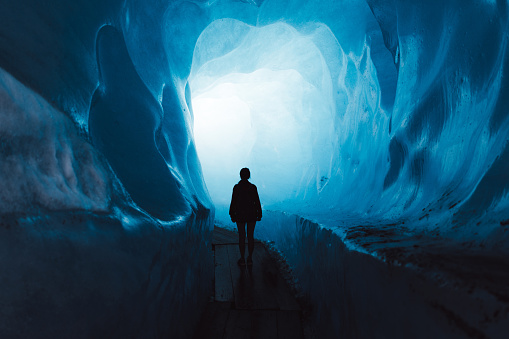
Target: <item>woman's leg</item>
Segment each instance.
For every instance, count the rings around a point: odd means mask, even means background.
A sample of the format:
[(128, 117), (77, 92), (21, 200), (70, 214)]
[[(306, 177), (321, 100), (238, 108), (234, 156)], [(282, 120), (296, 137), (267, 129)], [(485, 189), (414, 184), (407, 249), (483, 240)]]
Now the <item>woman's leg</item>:
[(248, 250), (249, 254), (248, 259), (251, 259), (254, 249), (254, 232), (256, 221), (251, 221), (253, 222), (247, 222), (247, 230), (248, 246)]
[(237, 222), (237, 226), (239, 235), (239, 247), (241, 258), (242, 259), (244, 259), (245, 248), (245, 244), (246, 230), (245, 231), (246, 222)]

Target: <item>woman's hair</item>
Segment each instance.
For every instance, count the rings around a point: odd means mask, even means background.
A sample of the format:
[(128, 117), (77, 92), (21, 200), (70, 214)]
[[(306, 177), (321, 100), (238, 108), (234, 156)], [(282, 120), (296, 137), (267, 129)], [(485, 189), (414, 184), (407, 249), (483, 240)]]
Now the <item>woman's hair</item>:
[(250, 170), (247, 168), (242, 168), (240, 172), (240, 175), (241, 179), (246, 179), (246, 180), (250, 178)]

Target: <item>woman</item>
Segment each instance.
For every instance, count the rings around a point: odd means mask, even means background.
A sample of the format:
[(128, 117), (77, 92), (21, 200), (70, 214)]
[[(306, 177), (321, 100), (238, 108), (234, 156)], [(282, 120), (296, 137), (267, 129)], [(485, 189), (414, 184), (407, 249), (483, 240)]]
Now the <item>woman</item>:
[(245, 249), (246, 225), (247, 223), (248, 250), (249, 254), (247, 258), (247, 265), (253, 265), (252, 257), (254, 246), (254, 230), (256, 222), (261, 220), (262, 216), (261, 206), (256, 186), (248, 181), (250, 177), (250, 172), (248, 168), (242, 168), (240, 172), (241, 180), (234, 187), (229, 212), (232, 222), (236, 222), (238, 226), (240, 258), (237, 263), (241, 266), (245, 266), (246, 262), (244, 256)]

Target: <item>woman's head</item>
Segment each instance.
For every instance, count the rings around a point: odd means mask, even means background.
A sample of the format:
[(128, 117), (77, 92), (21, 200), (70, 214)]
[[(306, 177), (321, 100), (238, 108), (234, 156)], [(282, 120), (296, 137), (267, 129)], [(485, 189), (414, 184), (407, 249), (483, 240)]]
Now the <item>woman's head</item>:
[(240, 175), (241, 179), (245, 179), (246, 180), (250, 178), (250, 172), (248, 168), (242, 168), (240, 172)]

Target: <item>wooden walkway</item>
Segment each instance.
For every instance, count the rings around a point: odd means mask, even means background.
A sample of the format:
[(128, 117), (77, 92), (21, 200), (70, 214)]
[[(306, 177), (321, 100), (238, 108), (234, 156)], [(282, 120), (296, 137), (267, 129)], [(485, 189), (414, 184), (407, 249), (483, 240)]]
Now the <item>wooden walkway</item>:
[(281, 276), (277, 267), (262, 243), (256, 241), (253, 256), (253, 266), (239, 267), (236, 262), (240, 256), (238, 246), (238, 234), (215, 226), (213, 243), (215, 270), (214, 301), (209, 302), (193, 338), (227, 339), (286, 338), (296, 339), (304, 338), (301, 320), (301, 309), (291, 293), (285, 281)]

